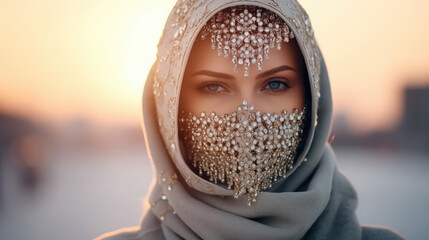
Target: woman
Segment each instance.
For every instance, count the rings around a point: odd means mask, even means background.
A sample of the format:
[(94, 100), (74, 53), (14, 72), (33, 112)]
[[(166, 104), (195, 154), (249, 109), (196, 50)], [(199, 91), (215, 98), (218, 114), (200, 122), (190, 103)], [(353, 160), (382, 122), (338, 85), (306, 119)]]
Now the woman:
[(170, 15), (158, 47), (158, 56), (146, 82), (143, 97), (144, 132), (149, 156), (155, 169), (155, 178), (148, 200), (149, 206), (139, 227), (102, 235), (99, 239), (340, 239), (403, 239), (388, 229), (360, 226), (355, 213), (357, 202), (356, 193), (348, 181), (336, 168), (334, 154), (327, 141), (330, 130), (332, 109), (329, 81), (324, 62), (314, 36), (308, 16), (295, 0), (283, 1), (191, 1), (179, 0)]

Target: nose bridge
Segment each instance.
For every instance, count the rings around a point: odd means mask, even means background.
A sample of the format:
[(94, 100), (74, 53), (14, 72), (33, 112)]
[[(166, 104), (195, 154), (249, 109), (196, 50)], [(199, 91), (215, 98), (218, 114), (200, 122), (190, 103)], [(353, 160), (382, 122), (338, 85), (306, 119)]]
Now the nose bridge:
[(239, 85), (238, 87), (239, 91), (237, 95), (237, 97), (238, 105), (242, 103), (245, 99), (247, 102), (247, 103), (254, 106), (256, 103), (256, 98), (255, 94), (256, 94), (254, 83), (253, 85), (254, 80), (249, 77), (242, 77), (239, 81)]

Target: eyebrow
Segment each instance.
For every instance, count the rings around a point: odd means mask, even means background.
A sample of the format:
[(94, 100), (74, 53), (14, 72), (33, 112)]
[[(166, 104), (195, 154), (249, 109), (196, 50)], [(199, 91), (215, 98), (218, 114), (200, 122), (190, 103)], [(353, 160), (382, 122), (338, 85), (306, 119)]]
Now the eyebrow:
[[(225, 79), (230, 80), (234, 80), (235, 78), (234, 76), (227, 74), (213, 71), (207, 70), (201, 70), (192, 74), (192, 76), (201, 75), (209, 76), (212, 77)], [(287, 65), (283, 65), (269, 70), (258, 75), (257, 76), (256, 78), (263, 78), (271, 75), (278, 72), (287, 70), (296, 71), (295, 69)]]
[(295, 71), (296, 73), (296, 69), (293, 68), (287, 65), (283, 65), (278, 67), (277, 67), (269, 70), (260, 74), (258, 74), (256, 78), (263, 78), (271, 75), (278, 72), (288, 70)]
[(191, 75), (193, 76), (200, 75), (204, 75), (212, 77), (226, 79), (230, 80), (234, 80), (235, 79), (234, 76), (227, 74), (213, 71), (207, 70), (201, 70), (196, 72), (195, 73)]

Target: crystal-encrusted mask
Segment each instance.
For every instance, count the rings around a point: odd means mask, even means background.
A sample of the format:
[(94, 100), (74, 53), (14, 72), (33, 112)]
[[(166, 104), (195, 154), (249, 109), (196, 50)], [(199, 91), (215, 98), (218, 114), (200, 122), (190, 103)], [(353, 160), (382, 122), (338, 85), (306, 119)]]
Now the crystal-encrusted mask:
[(195, 170), (202, 176), (206, 176), (211, 182), (225, 184), (230, 189), (234, 189), (234, 198), (247, 193), (249, 205), (255, 201), (259, 192), (270, 187), (273, 182), (282, 177), (286, 176), (287, 171), (293, 168), (295, 156), (303, 134), (305, 109), (301, 110), (295, 109), (290, 113), (285, 110), (280, 113), (262, 113), (256, 110), (244, 100), (241, 105), (232, 113), (219, 116), (214, 113), (208, 115), (203, 112), (197, 116), (192, 113), (182, 112), (179, 118), (179, 132), (181, 140), (185, 143), (187, 156), (191, 161)]
[(244, 65), (244, 77), (249, 75), (250, 64), (257, 64), (258, 70), (262, 70), (262, 65), (264, 58), (268, 59), (269, 52), (271, 48), (281, 49), (282, 42), (288, 42), (294, 38), (294, 34), (290, 30), (288, 26), (279, 16), (272, 12), (255, 6), (236, 6), (238, 7), (229, 8), (219, 12), (210, 19), (202, 29), (201, 34), (201, 39), (203, 40), (210, 35), (211, 43), (213, 49), (217, 49), (219, 56), (227, 57), (231, 54), (232, 58), (233, 68), (236, 73), (238, 65)]

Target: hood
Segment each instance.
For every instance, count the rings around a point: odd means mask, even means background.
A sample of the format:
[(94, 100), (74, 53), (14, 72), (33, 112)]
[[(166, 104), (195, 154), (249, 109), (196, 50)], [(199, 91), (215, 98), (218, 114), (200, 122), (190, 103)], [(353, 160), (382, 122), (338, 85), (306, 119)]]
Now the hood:
[[(159, 155), (159, 149), (166, 149), (170, 159), (188, 185), (197, 190), (206, 193), (229, 196), (233, 194), (232, 191), (212, 183), (200, 177), (191, 170), (184, 160), (179, 146), (178, 127), (178, 112), (180, 92), (187, 61), (194, 42), (205, 23), (214, 15), (222, 9), (239, 5), (252, 5), (265, 8), (279, 15), (288, 25), (294, 34), (306, 63), (310, 89), (311, 101), (310, 112), (308, 116), (309, 128), (304, 137), (304, 146), (298, 155), (293, 168), (287, 173), (287, 178), (297, 170), (301, 164), (309, 159), (319, 159), (319, 157), (313, 157), (312, 148), (319, 149), (318, 154), (320, 155), (330, 129), (331, 109), (331, 100), (328, 77), (321, 79), (323, 62), (321, 53), (314, 37), (314, 33), (308, 16), (304, 9), (294, 0), (282, 1), (193, 1), (179, 0), (171, 12), (158, 45), (157, 59), (152, 69), (153, 78), (149, 77), (145, 87), (143, 102), (153, 94), (154, 105), (157, 118), (157, 127), (149, 123), (149, 114), (144, 114), (143, 119), (147, 148), (150, 155)], [(149, 132), (155, 129), (159, 130), (164, 146), (153, 146)], [(153, 164), (157, 173), (166, 167), (152, 158)], [(323, 127), (323, 135), (318, 137), (315, 142), (316, 129)], [(311, 165), (315, 166), (318, 162), (314, 160)], [(321, 144), (318, 148), (314, 142)], [(321, 90), (321, 85), (325, 86)]]

